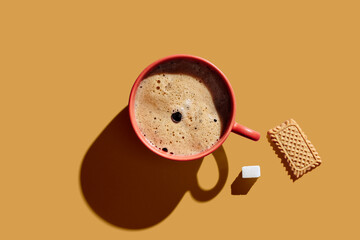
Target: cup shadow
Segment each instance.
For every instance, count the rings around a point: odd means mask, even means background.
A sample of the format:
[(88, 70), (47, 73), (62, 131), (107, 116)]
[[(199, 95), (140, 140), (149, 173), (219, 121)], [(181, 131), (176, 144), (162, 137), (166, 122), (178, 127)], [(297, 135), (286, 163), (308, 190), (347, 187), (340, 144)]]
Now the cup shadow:
[(259, 178), (242, 178), (242, 170), (240, 173), (231, 185), (231, 194), (234, 195), (247, 195), (250, 190), (257, 180)]
[(226, 155), (223, 147), (218, 148), (213, 154), (219, 170), (219, 178), (215, 186), (211, 189), (206, 191), (201, 189), (198, 184), (197, 174), (203, 159), (181, 162), (166, 159), (157, 155), (145, 147), (136, 136), (131, 125), (128, 112), (128, 107), (125, 107), (109, 124), (94, 141), (85, 155), (80, 170), (80, 184), (83, 196), (91, 209), (102, 219), (115, 226), (127, 229), (143, 229), (156, 225), (165, 219), (177, 206), (186, 192), (189, 191), (194, 199), (200, 201), (208, 201), (215, 197), (224, 187), (228, 174), (228, 164)]

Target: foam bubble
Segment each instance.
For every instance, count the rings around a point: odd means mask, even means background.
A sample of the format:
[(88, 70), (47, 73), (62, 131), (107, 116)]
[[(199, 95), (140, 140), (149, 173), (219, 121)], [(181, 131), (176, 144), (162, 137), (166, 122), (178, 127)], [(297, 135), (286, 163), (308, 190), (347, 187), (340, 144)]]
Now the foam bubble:
[[(142, 88), (138, 88), (135, 98), (135, 116), (140, 129), (148, 141), (153, 145), (167, 153), (177, 155), (192, 155), (203, 151), (209, 148), (215, 144), (221, 136), (222, 130), (225, 123), (223, 113), (219, 112), (219, 104), (227, 104), (222, 106), (227, 112), (230, 105), (229, 101), (224, 101), (224, 91), (217, 90), (211, 91), (205, 83), (195, 76), (182, 73), (159, 73), (147, 77), (141, 83)], [(172, 114), (179, 112), (181, 115), (181, 121), (173, 122)], [(221, 103), (217, 102), (217, 99), (221, 101)]]

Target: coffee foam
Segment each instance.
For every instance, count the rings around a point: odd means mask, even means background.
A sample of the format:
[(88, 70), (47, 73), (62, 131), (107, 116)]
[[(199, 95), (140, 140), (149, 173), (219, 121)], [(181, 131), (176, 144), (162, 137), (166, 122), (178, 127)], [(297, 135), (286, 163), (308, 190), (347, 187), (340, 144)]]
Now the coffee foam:
[[(210, 69), (204, 70), (204, 66), (192, 63), (187, 66), (188, 62), (181, 63), (177, 62), (176, 68), (162, 65), (142, 80), (137, 90), (135, 98), (135, 115), (138, 126), (145, 137), (152, 145), (171, 154), (178, 155), (191, 155), (202, 152), (215, 144), (220, 139), (223, 129), (227, 126), (230, 110), (230, 104), (229, 95), (226, 91), (225, 86), (219, 87), (222, 81), (213, 73), (209, 75)], [(173, 112), (179, 112), (183, 115), (180, 122), (176, 123), (170, 118)]]

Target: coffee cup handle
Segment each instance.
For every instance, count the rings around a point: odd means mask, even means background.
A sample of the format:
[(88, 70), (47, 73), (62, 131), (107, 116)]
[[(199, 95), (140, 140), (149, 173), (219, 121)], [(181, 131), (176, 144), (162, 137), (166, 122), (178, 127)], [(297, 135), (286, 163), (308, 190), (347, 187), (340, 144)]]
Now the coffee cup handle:
[(233, 132), (239, 135), (243, 136), (252, 140), (257, 141), (260, 139), (260, 133), (256, 132), (258, 131), (253, 130), (235, 122), (234, 126), (233, 124), (232, 132)]

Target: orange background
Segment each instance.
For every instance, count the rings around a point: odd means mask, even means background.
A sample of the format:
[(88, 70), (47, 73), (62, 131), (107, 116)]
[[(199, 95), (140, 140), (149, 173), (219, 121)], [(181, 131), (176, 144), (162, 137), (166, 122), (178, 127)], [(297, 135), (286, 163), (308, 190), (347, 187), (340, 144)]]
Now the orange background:
[[(10, 1), (0, 3), (0, 93), (1, 115), (0, 121), (1, 199), (0, 211), (1, 239), (282, 239), (318, 239), (359, 238), (358, 223), (360, 208), (358, 173), (360, 168), (358, 149), (359, 130), (360, 22), (358, 1), (249, 1), (221, 1), (213, 4), (208, 1), (60, 1)], [(150, 63), (162, 57), (178, 53), (193, 54), (210, 60), (227, 75), (235, 91), (238, 109), (236, 119), (241, 123), (257, 130), (263, 135), (258, 143), (232, 134), (218, 152), (201, 160), (188, 163), (178, 163), (158, 158), (142, 146), (131, 131), (126, 112), (129, 92), (136, 77)], [(266, 138), (267, 130), (290, 118), (296, 120), (312, 142), (323, 160), (322, 165), (293, 182)], [(254, 183), (246, 183), (236, 178), (244, 165), (260, 165), (262, 176)], [(238, 192), (246, 186), (252, 187), (246, 195), (232, 195), (231, 185)]]

